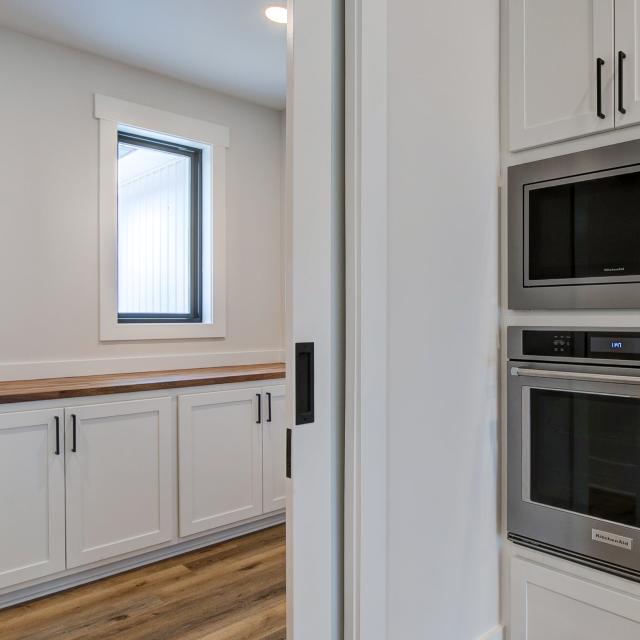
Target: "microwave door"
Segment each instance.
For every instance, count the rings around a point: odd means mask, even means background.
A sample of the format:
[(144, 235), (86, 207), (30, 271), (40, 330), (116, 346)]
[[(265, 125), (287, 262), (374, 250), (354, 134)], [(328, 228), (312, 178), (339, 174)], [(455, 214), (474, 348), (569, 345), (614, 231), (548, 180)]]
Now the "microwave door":
[(637, 167), (561, 179), (525, 186), (524, 193), (524, 252), (525, 286), (534, 287), (634, 282), (640, 278), (640, 252), (637, 247), (637, 239), (640, 235), (640, 212), (637, 204), (640, 200), (640, 172)]

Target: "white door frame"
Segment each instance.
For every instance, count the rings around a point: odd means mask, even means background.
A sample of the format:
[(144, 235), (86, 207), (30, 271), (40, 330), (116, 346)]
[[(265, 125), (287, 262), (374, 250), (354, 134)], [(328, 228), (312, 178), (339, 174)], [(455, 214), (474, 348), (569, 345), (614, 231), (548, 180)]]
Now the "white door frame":
[[(285, 223), (286, 271), (286, 330), (288, 386), (288, 425), (292, 427), (292, 480), (287, 482), (287, 636), (289, 640), (341, 640), (343, 631), (343, 582), (344, 360), (344, 90), (344, 0), (289, 0), (288, 61)], [(295, 370), (294, 345), (298, 342), (313, 342), (315, 346), (315, 417), (312, 423), (295, 426)]]
[(387, 224), (388, 207), (387, 96), (387, 0), (346, 0), (346, 312), (347, 324), (346, 347), (345, 550), (345, 640), (385, 640), (387, 636), (387, 406)]

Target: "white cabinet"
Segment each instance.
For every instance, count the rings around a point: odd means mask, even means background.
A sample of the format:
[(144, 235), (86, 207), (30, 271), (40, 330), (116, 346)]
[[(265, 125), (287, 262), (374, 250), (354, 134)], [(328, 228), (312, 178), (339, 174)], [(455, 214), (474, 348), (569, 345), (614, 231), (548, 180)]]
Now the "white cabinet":
[(286, 420), (285, 387), (281, 385), (262, 389), (265, 406), (263, 417), (263, 509), (265, 513), (285, 508), (286, 496), (285, 474), (286, 470)]
[(509, 0), (509, 115), (510, 149), (515, 150), (610, 129), (615, 125), (614, 0)]
[(640, 636), (640, 598), (618, 589), (557, 570), (515, 556), (510, 562), (510, 607), (511, 611), (510, 640), (637, 640)]
[(71, 568), (141, 549), (170, 540), (172, 536), (172, 473), (171, 402), (169, 398), (150, 399), (71, 407), (65, 410), (66, 442), (67, 566)]
[(640, 48), (638, 40), (640, 35), (640, 0), (615, 0), (615, 45), (616, 83), (616, 108), (615, 117), (616, 127), (640, 122)]
[(178, 421), (179, 443), (179, 525), (181, 537), (223, 526), (262, 514), (262, 412), (260, 388), (254, 388), (180, 396)]
[(64, 439), (62, 410), (27, 411), (0, 415), (0, 588), (41, 577), (64, 570), (65, 566), (64, 473)]
[[(275, 384), (263, 388), (257, 387), (124, 401), (110, 401), (51, 409), (0, 413), (0, 591), (79, 567), (177, 542), (176, 533), (181, 537), (208, 531), (285, 509), (285, 385)], [(176, 515), (180, 521), (176, 532)]]

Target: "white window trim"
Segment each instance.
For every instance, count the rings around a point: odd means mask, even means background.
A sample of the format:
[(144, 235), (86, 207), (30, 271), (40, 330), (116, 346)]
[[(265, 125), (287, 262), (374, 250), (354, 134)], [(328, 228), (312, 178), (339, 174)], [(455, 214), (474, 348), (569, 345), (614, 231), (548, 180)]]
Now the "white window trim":
[[(99, 120), (99, 214), (100, 254), (99, 258), (100, 304), (100, 341), (204, 338), (223, 338), (226, 330), (226, 150), (229, 146), (229, 129), (223, 126), (102, 95), (95, 94), (94, 116)], [(127, 127), (145, 130), (161, 137), (186, 140), (203, 149), (203, 168), (204, 214), (212, 221), (210, 243), (212, 253), (203, 282), (203, 323), (118, 323), (117, 302), (117, 131)]]

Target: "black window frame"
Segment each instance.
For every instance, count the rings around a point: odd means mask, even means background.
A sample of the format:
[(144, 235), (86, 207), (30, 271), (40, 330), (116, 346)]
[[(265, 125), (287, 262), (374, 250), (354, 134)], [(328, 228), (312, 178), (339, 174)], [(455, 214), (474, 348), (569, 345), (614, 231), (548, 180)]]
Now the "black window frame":
[[(190, 310), (187, 314), (156, 313), (117, 313), (117, 320), (119, 324), (146, 323), (164, 324), (175, 323), (203, 323), (202, 302), (202, 227), (203, 221), (202, 203), (203, 199), (202, 174), (202, 149), (197, 148), (182, 144), (118, 130), (117, 149), (121, 143), (144, 147), (190, 157), (190, 177), (190, 218), (191, 226), (190, 249)], [(119, 188), (116, 195), (119, 209)]]

